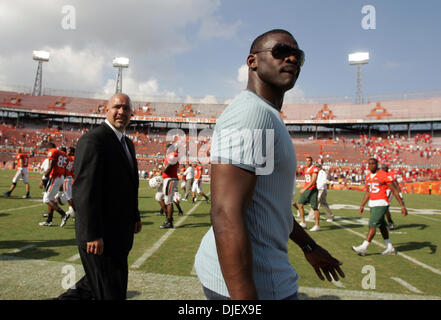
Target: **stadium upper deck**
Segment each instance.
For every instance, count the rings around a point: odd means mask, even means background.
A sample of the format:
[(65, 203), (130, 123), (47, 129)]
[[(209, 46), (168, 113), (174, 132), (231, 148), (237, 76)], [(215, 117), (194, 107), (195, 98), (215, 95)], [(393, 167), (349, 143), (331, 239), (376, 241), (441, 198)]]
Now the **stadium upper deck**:
[[(392, 123), (441, 121), (441, 97), (401, 100), (390, 100), (374, 102), (359, 105), (350, 103), (308, 104), (284, 104), (282, 111), (282, 116), (287, 124), (320, 124), (353, 123), (357, 124), (370, 123)], [(102, 117), (106, 101), (101, 99), (53, 96), (32, 96), (16, 92), (0, 91), (0, 109), (5, 110), (29, 112), (40, 114), (64, 115), (84, 117)], [(149, 121), (214, 123), (225, 108), (226, 104), (195, 104), (155, 102), (146, 102), (134, 101), (135, 116), (133, 120)]]

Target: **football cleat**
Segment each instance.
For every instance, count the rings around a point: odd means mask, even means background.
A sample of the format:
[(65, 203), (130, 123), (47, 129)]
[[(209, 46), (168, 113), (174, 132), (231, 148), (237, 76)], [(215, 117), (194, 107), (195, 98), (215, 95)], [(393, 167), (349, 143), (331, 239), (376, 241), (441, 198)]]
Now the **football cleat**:
[(352, 250), (356, 252), (359, 256), (365, 256), (367, 251), (368, 250), (364, 249), (360, 246), (357, 247), (353, 246), (352, 245)]
[(388, 248), (381, 253), (383, 255), (396, 255), (397, 253), (396, 249), (394, 247), (390, 247)]
[(51, 222), (43, 221), (45, 222), (40, 222), (39, 225), (42, 226), (49, 226), (49, 227), (53, 226), (53, 223)]
[(315, 225), (315, 226), (310, 229), (308, 230), (312, 232), (319, 231), (320, 231), (320, 226)]
[(172, 221), (170, 221), (166, 220), (160, 227), (161, 229), (172, 228), (173, 228), (173, 224)]
[(64, 227), (64, 226), (69, 218), (70, 216), (71, 215), (66, 213), (63, 217), (61, 222), (60, 227)]

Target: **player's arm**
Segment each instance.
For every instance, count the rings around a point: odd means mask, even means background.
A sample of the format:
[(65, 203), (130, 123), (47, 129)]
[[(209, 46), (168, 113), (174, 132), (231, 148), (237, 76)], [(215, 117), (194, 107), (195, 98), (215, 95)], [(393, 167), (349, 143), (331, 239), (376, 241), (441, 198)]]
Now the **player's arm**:
[(51, 171), (55, 165), (55, 161), (53, 159), (49, 159), (49, 163), (48, 168), (47, 170), (43, 172), (42, 177), (42, 179), (39, 186), (41, 190), (42, 187), (43, 189), (43, 180), (45, 177), (48, 178)]
[(395, 197), (399, 203), (401, 207), (401, 211), (404, 216), (407, 216), (408, 213), (403, 200), (397, 188), (393, 182), (392, 183), (388, 183), (388, 185), (392, 192)]
[(397, 190), (401, 199), (404, 201), (401, 188), (398, 183), (397, 180), (394, 180), (393, 183)]
[(53, 159), (49, 159), (49, 163), (48, 168), (43, 174), (44, 177), (45, 175), (47, 178), (54, 167), (55, 165), (55, 160)]
[(360, 214), (363, 214), (364, 208), (369, 199), (370, 191), (369, 192), (369, 187), (370, 186), (366, 185), (366, 191), (364, 195), (364, 197), (360, 206)]
[(321, 280), (325, 279), (322, 273), (322, 271), (328, 281), (332, 281), (333, 278), (337, 282), (339, 279), (337, 272), (341, 277), (345, 277), (344, 273), (340, 267), (342, 263), (330, 255), (327, 251), (317, 244), (315, 242), (297, 222), (293, 217), (294, 224), (293, 229), (290, 235), (290, 239), (298, 245), (303, 251), (307, 260), (313, 267), (317, 275)]
[(257, 178), (255, 174), (251, 172), (229, 164), (212, 164), (212, 170), (211, 189), (212, 195), (211, 220), (215, 237), (218, 256), (223, 276), (230, 295), (231, 299), (240, 299), (253, 300), (258, 298), (253, 278), (253, 268), (251, 247), (248, 230), (246, 226), (245, 213), (251, 201), (256, 183)]

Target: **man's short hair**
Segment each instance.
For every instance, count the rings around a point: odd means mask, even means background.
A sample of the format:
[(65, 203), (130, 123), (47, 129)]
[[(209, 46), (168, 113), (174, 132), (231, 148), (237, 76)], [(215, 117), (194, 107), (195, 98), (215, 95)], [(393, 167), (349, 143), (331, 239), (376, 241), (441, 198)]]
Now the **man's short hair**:
[(51, 149), (52, 148), (56, 148), (56, 146), (53, 142), (49, 142), (47, 145), (47, 147)]
[(368, 161), (368, 162), (372, 160), (372, 161), (376, 161), (375, 162), (378, 166), (378, 160), (377, 159), (372, 157), (373, 158), (369, 158)]
[(282, 33), (286, 34), (290, 36), (294, 39), (293, 35), (289, 32), (283, 29), (273, 29), (262, 34), (255, 39), (251, 45), (250, 49), (250, 53), (253, 53), (261, 49), (261, 45), (263, 42), (269, 35)]

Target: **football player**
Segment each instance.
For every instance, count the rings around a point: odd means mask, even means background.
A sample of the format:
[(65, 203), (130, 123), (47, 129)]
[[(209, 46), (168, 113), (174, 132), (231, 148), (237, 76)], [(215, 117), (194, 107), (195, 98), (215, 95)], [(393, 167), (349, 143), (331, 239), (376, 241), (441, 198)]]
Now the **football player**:
[(197, 199), (197, 195), (202, 195), (205, 199), (207, 203), (209, 200), (208, 196), (204, 194), (201, 187), (202, 185), (202, 166), (198, 160), (198, 163), (193, 165), (195, 165), (195, 173), (194, 180), (192, 188), (192, 202), (194, 203)]
[(30, 198), (30, 188), (28, 176), (28, 172), (29, 156), (25, 153), (23, 148), (19, 148), (16, 158), (17, 162), (17, 170), (15, 175), (12, 180), (12, 183), (8, 191), (3, 193), (6, 197), (10, 197), (11, 194), (16, 187), (18, 180), (23, 179), (23, 180), (25, 184), (26, 195), (23, 196), (23, 198)]
[[(52, 226), (53, 212), (56, 211), (61, 215), (62, 221), (59, 227), (63, 227), (66, 223), (70, 215), (65, 212), (58, 205), (55, 199), (56, 195), (62, 186), (64, 182), (65, 168), (67, 164), (67, 156), (65, 152), (56, 148), (54, 143), (49, 143), (48, 160), (49, 158), (49, 168), (44, 172), (43, 176), (49, 177), (45, 190), (43, 197), (43, 202), (48, 205), (48, 213), (47, 220), (38, 224), (44, 226)], [(40, 184), (40, 189), (43, 185), (43, 179)]]
[(352, 248), (358, 255), (365, 256), (369, 245), (376, 233), (376, 229), (379, 228), (386, 245), (386, 249), (381, 253), (384, 255), (396, 254), (396, 250), (391, 244), (387, 227), (384, 217), (389, 205), (389, 201), (387, 193), (387, 189), (390, 188), (400, 205), (403, 216), (408, 214), (403, 201), (399, 195), (399, 193), (392, 181), (391, 177), (384, 171), (379, 169), (378, 164), (378, 160), (374, 158), (370, 158), (368, 162), (369, 173), (366, 177), (366, 190), (364, 198), (360, 207), (360, 214), (363, 214), (364, 208), (367, 202), (369, 201), (370, 212), (369, 227), (368, 233), (365, 241), (359, 246), (352, 246)]
[(165, 222), (159, 227), (163, 229), (168, 228), (173, 228), (173, 198), (176, 191), (177, 193), (178, 184), (178, 180), (179, 158), (178, 154), (175, 150), (176, 148), (172, 143), (167, 146), (167, 152), (162, 172), (163, 182), (163, 190), (164, 202), (166, 209), (167, 218)]

